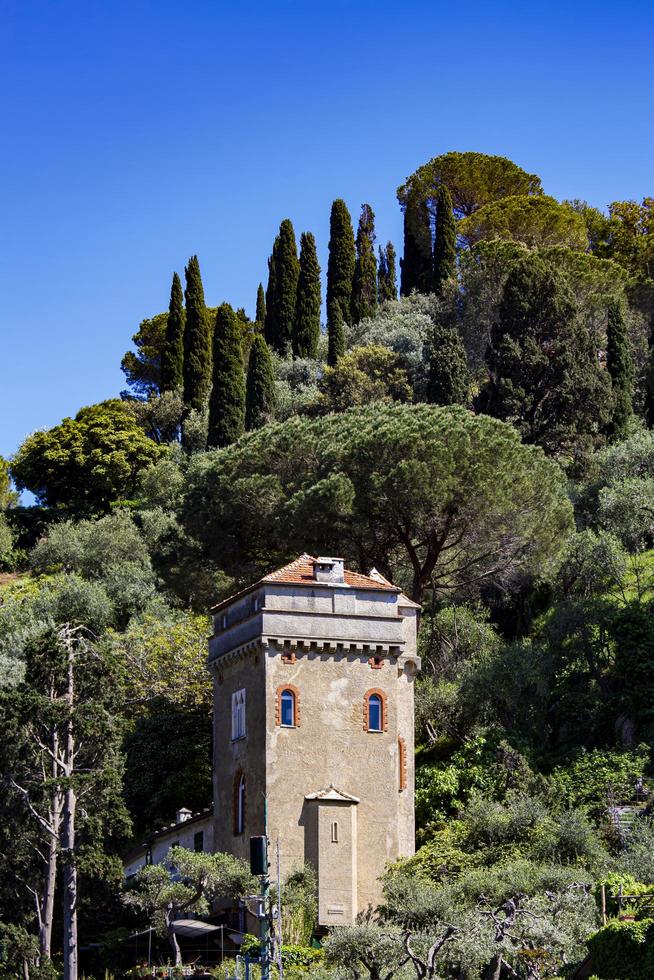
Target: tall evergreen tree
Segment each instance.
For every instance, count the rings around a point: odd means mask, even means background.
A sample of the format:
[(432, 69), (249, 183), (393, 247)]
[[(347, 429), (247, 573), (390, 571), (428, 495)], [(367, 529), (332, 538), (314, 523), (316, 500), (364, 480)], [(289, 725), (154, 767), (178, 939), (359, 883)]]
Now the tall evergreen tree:
[(212, 366), (211, 331), (205, 303), (202, 281), (197, 256), (192, 256), (185, 269), (186, 285), (185, 295), (186, 305), (186, 325), (184, 333), (184, 363), (183, 367), (184, 395), (184, 403), (190, 408), (201, 410), (209, 393), (211, 384)]
[(440, 405), (465, 404), (468, 400), (470, 380), (465, 349), (459, 331), (453, 326), (443, 323), (436, 323), (432, 334), (429, 352), (426, 400), (431, 403)]
[(332, 203), (330, 219), (330, 229), (329, 252), (327, 272), (327, 293), (326, 297), (328, 324), (329, 325), (330, 310), (336, 311), (335, 303), (337, 304), (342, 318), (350, 323), (353, 280), (356, 260), (355, 243), (350, 213), (344, 200), (338, 199)]
[(276, 347), (276, 339), (278, 331), (276, 316), (276, 306), (277, 274), (278, 256), (280, 245), (279, 235), (277, 235), (273, 244), (272, 252), (268, 260), (268, 280), (265, 298), (265, 308), (264, 331), (266, 342), (270, 348)]
[(344, 322), (338, 301), (333, 300), (328, 310), (328, 365), (333, 367), (346, 350), (345, 337)]
[(396, 254), (393, 244), (389, 241), (385, 247), (379, 246), (378, 281), (378, 301), (380, 304), (387, 301), (397, 299), (396, 258)]
[(272, 361), (268, 347), (263, 336), (259, 332), (254, 338), (249, 360), (246, 387), (245, 420), (245, 428), (249, 431), (260, 427), (273, 420), (275, 409), (275, 376)]
[(207, 445), (209, 448), (226, 446), (237, 440), (244, 432), (245, 398), (245, 389), (241, 343), (241, 332), (237, 316), (229, 304), (224, 303), (217, 309), (213, 340), (213, 383), (209, 405), (209, 415)]
[(407, 199), (404, 211), (404, 255), (400, 262), (401, 270), (401, 296), (408, 296), (414, 291), (429, 293), (432, 286), (432, 248), (430, 218), (428, 209), (424, 199), (415, 193), (410, 193)]
[(456, 273), (456, 224), (453, 212), (451, 196), (446, 185), (442, 182), (438, 189), (433, 262), (433, 290), (438, 294), (441, 290), (444, 282), (455, 277)]
[(556, 454), (592, 444), (610, 421), (613, 405), (610, 376), (600, 369), (592, 340), (584, 324), (580, 322), (571, 292), (562, 273), (549, 267), (535, 252), (516, 262), (508, 275), (486, 357), (491, 379), (481, 405), (488, 414), (513, 423), (525, 442), (540, 444), (546, 451)]
[(320, 282), (320, 267), (318, 262), (315, 239), (311, 232), (301, 234), (300, 267), (296, 299), (295, 318), (292, 343), (294, 357), (316, 358), (320, 333), (321, 287)]
[(184, 374), (184, 336), (185, 314), (183, 304), (183, 292), (179, 275), (175, 272), (173, 276), (166, 330), (166, 334), (161, 357), (161, 382), (160, 389), (162, 393), (182, 389)]
[(375, 240), (374, 213), (369, 204), (362, 204), (356, 239), (356, 258), (353, 282), (351, 308), (352, 322), (357, 323), (363, 319), (374, 315), (377, 307), (377, 266), (374, 245)]
[(617, 301), (611, 301), (608, 310), (607, 343), (607, 368), (611, 378), (614, 397), (613, 415), (609, 429), (611, 435), (620, 438), (624, 437), (627, 431), (629, 421), (633, 413), (633, 396), (634, 366), (628, 338), (622, 305)]
[(255, 320), (262, 328), (265, 323), (266, 315), (266, 302), (264, 289), (262, 283), (259, 283), (257, 291)]

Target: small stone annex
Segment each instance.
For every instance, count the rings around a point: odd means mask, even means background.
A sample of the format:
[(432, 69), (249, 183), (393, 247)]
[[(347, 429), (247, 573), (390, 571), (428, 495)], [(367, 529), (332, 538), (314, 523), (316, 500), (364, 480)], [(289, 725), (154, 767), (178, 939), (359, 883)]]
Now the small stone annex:
[(374, 569), (366, 576), (345, 569), (343, 559), (303, 555), (213, 608), (214, 635), (209, 640), (209, 664), (214, 686), (214, 849), (248, 857), (250, 836), (264, 834), (264, 802), (267, 806), (267, 833), (273, 848), (279, 840), (283, 876), (308, 861), (318, 873), (320, 926), (351, 923), (357, 913), (379, 903), (382, 894), (379, 879), (387, 863), (414, 853), (414, 679), (421, 665), (416, 650), (417, 605)]

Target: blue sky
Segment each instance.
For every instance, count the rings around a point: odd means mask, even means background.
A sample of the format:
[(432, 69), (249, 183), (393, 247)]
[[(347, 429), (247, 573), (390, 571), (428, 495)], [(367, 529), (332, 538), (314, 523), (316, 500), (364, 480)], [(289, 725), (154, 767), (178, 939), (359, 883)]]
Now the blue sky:
[(0, 453), (10, 455), (30, 431), (52, 425), (85, 405), (117, 394), (125, 386), (119, 363), (141, 319), (166, 308), (173, 269), (181, 272), (190, 253), (199, 255), (208, 304), (227, 300), (251, 312), (279, 220), (290, 216), (297, 232), (312, 229), (325, 267), (329, 210), (333, 197), (345, 197), (355, 218), (364, 200), (376, 210), (379, 241), (393, 240), (401, 249), (401, 220), (394, 189), (420, 163), (450, 149), (504, 154), (541, 177), (546, 191), (558, 197), (582, 197), (596, 205), (653, 193), (651, 108), (654, 74), (651, 50), (651, 5), (644, 2), (450, 3), (411, 0), (221, 2), (113, 0), (4, 0), (0, 9), (0, 115), (3, 147), (0, 157), (0, 328), (2, 333)]

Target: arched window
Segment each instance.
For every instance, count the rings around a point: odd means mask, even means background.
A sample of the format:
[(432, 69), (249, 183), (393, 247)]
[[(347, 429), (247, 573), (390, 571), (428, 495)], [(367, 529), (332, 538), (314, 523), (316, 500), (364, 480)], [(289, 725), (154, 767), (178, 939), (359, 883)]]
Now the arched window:
[(275, 699), (275, 725), (288, 728), (298, 728), (300, 725), (300, 692), (298, 688), (291, 684), (287, 683), (279, 686), (276, 690)]
[(379, 733), (387, 731), (387, 716), (386, 697), (383, 691), (374, 689), (367, 692), (364, 697), (364, 709), (363, 726), (365, 731)]
[(246, 782), (245, 775), (240, 769), (236, 774), (234, 784), (234, 805), (233, 809), (234, 827), (234, 834), (239, 835), (244, 833), (245, 825), (246, 790)]
[(295, 711), (296, 701), (294, 692), (287, 688), (282, 691), (280, 698), (280, 723), (282, 727), (295, 727)]

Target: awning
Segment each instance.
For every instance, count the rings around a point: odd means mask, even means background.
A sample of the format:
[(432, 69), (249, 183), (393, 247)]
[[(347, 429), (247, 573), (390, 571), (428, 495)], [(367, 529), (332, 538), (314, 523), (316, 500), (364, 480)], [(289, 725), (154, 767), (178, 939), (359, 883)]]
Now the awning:
[(225, 927), (211, 924), (200, 920), (188, 919), (180, 919), (172, 923), (172, 929), (175, 934), (191, 938), (199, 938), (212, 932), (220, 930)]

